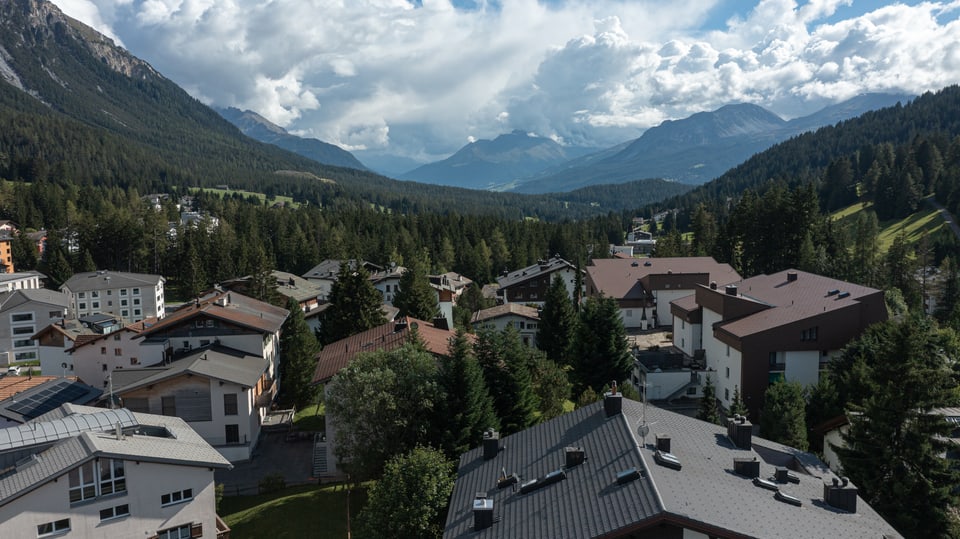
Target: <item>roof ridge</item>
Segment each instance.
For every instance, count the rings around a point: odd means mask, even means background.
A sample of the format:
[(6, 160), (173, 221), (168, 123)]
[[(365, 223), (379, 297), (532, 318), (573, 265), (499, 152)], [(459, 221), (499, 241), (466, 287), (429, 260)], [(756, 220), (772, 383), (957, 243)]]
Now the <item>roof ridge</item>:
[(650, 484), (660, 510), (666, 512), (666, 506), (662, 498), (653, 476), (650, 472), (650, 464), (644, 456), (641, 448), (641, 444), (637, 439), (637, 434), (632, 427), (626, 414), (620, 413), (618, 415), (624, 423), (629, 436), (633, 442), (636, 453), (639, 457), (644, 467), (643, 473)]

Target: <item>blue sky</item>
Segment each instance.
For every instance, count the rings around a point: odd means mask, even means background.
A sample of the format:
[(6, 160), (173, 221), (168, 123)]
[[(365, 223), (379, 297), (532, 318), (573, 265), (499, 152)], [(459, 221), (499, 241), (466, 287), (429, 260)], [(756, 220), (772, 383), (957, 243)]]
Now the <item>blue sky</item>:
[(352, 151), (394, 155), (421, 162), (444, 158), (470, 141), (519, 129), (572, 145), (604, 147), (637, 137), (652, 125), (732, 103), (751, 102), (789, 119), (865, 92), (917, 94), (960, 82), (960, 0), (887, 2), (854, 0), (422, 0), (185, 0), (53, 0), (65, 12), (107, 34), (205, 103), (253, 110), (294, 133), (332, 142)]

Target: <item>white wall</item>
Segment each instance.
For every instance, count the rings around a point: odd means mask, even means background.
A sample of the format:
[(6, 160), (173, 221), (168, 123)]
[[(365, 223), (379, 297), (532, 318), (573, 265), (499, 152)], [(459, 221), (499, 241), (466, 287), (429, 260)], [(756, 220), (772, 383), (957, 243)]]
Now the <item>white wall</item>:
[(682, 539), (709, 539), (709, 536), (703, 533), (687, 529), (683, 529), (683, 534)]
[[(491, 327), (501, 332), (509, 326), (513, 326), (519, 334), (522, 342), (526, 340), (526, 345), (533, 348), (537, 347), (538, 322), (525, 317), (518, 316), (513, 314), (507, 314), (493, 319), (485, 320), (481, 322), (473, 324), (474, 328)], [(523, 329), (519, 328), (521, 323), (523, 324)]]
[(702, 335), (703, 347), (708, 368), (715, 371), (712, 375), (715, 384), (717, 396), (725, 407), (730, 407), (736, 388), (741, 385), (741, 355), (739, 351), (715, 339), (711, 329), (714, 323), (721, 321), (721, 315), (708, 309), (703, 308), (702, 328), (705, 328)]
[(673, 324), (673, 345), (680, 349), (687, 355), (693, 357), (694, 351), (701, 348), (702, 325), (689, 323), (678, 317), (674, 317)]
[(666, 399), (676, 391), (689, 383), (691, 379), (691, 371), (672, 371), (668, 372), (651, 372), (646, 374), (647, 395), (650, 400)]
[[(137, 334), (131, 331), (121, 329), (94, 341), (84, 345), (69, 354), (65, 354), (62, 361), (73, 365), (73, 373), (85, 383), (92, 386), (100, 388), (106, 387), (105, 382), (109, 373), (116, 369), (140, 368), (152, 364), (149, 360), (141, 358), (141, 339), (133, 339)], [(50, 372), (61, 374), (60, 363), (56, 363), (57, 370)], [(117, 356), (117, 349), (121, 351)], [(134, 359), (137, 363), (131, 363)]]
[(666, 325), (668, 326), (673, 324), (673, 317), (670, 308), (670, 302), (692, 294), (696, 291), (692, 289), (677, 289), (673, 290), (657, 290), (653, 291), (655, 299), (658, 318), (657, 323), (662, 326)]
[(819, 380), (820, 350), (814, 350), (812, 351), (788, 351), (784, 353), (785, 372), (784, 375), (786, 380), (792, 382), (798, 382), (803, 386), (816, 385)]

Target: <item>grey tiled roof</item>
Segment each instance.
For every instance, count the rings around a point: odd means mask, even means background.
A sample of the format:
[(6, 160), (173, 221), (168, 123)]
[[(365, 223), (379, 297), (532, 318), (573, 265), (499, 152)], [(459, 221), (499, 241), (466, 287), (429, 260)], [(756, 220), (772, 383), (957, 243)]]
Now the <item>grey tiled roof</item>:
[(575, 270), (575, 266), (571, 263), (559, 257), (555, 257), (536, 264), (511, 272), (497, 278), (497, 282), (500, 288), (506, 288), (514, 285), (518, 283), (525, 282), (533, 278), (551, 274), (555, 271), (566, 269)]
[(60, 289), (68, 289), (73, 293), (111, 288), (138, 287), (154, 287), (164, 281), (163, 277), (158, 275), (111, 271), (94, 271), (75, 274), (62, 285)]
[(186, 357), (173, 362), (167, 367), (150, 367), (139, 369), (125, 369), (113, 371), (114, 392), (121, 393), (189, 373), (212, 379), (225, 381), (252, 388), (268, 368), (269, 360), (259, 356), (247, 354), (227, 347), (214, 345), (208, 348), (198, 350)]
[[(463, 454), (443, 537), (516, 538), (541, 537), (566, 538), (642, 536), (663, 524), (686, 528), (721, 537), (792, 538), (866, 538), (899, 537), (898, 533), (859, 498), (855, 514), (832, 508), (823, 502), (823, 483), (833, 476), (814, 455), (754, 437), (752, 450), (736, 449), (726, 436), (726, 428), (647, 405), (623, 399), (623, 414), (606, 419), (601, 402), (501, 439), (502, 450), (493, 460), (483, 460), (481, 447)], [(584, 464), (568, 469), (566, 479), (528, 494), (495, 488), (501, 469), (520, 474), (523, 482), (563, 466), (565, 446), (583, 446), (587, 459)], [(751, 480), (733, 473), (734, 458), (757, 458), (760, 462), (760, 478), (773, 479), (776, 465), (788, 465), (799, 477), (799, 483), (779, 484), (783, 491), (802, 500), (800, 508), (774, 499), (774, 492), (754, 486)], [(494, 525), (478, 532), (473, 529), (472, 499), (481, 490), (494, 500)], [(679, 471), (655, 463), (655, 435), (660, 433), (671, 436), (671, 451), (683, 465)], [(621, 486), (616, 485), (616, 474), (632, 466), (641, 471), (641, 478)], [(637, 429), (644, 417), (650, 429), (645, 438), (640, 437)]]

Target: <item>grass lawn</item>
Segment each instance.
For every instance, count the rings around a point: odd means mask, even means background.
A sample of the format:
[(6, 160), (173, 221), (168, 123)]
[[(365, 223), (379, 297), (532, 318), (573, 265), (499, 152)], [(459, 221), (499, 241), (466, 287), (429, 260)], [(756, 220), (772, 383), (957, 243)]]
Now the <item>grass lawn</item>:
[[(318, 539), (334, 538), (339, 539), (347, 537), (347, 491), (344, 485), (319, 486), (315, 485), (304, 485), (269, 494), (250, 496), (223, 497), (219, 513), (231, 529), (231, 539), (258, 539), (262, 538), (281, 539), (285, 538), (296, 539), (307, 537)], [(366, 501), (366, 486), (350, 491), (350, 511), (353, 520)]]
[(325, 409), (323, 403), (318, 406), (314, 404), (301, 409), (297, 411), (293, 419), (294, 427), (300, 431), (310, 431), (321, 432), (325, 430)]
[[(886, 221), (879, 223), (878, 243), (881, 253), (885, 253), (892, 244), (894, 240), (902, 231), (908, 244), (913, 244), (919, 241), (924, 233), (931, 235), (944, 226), (944, 222), (935, 209), (922, 205), (918, 211), (903, 219)], [(831, 218), (836, 221), (843, 221), (845, 225), (852, 227), (856, 220), (856, 215), (860, 212), (870, 208), (873, 204), (856, 203), (831, 214)]]

